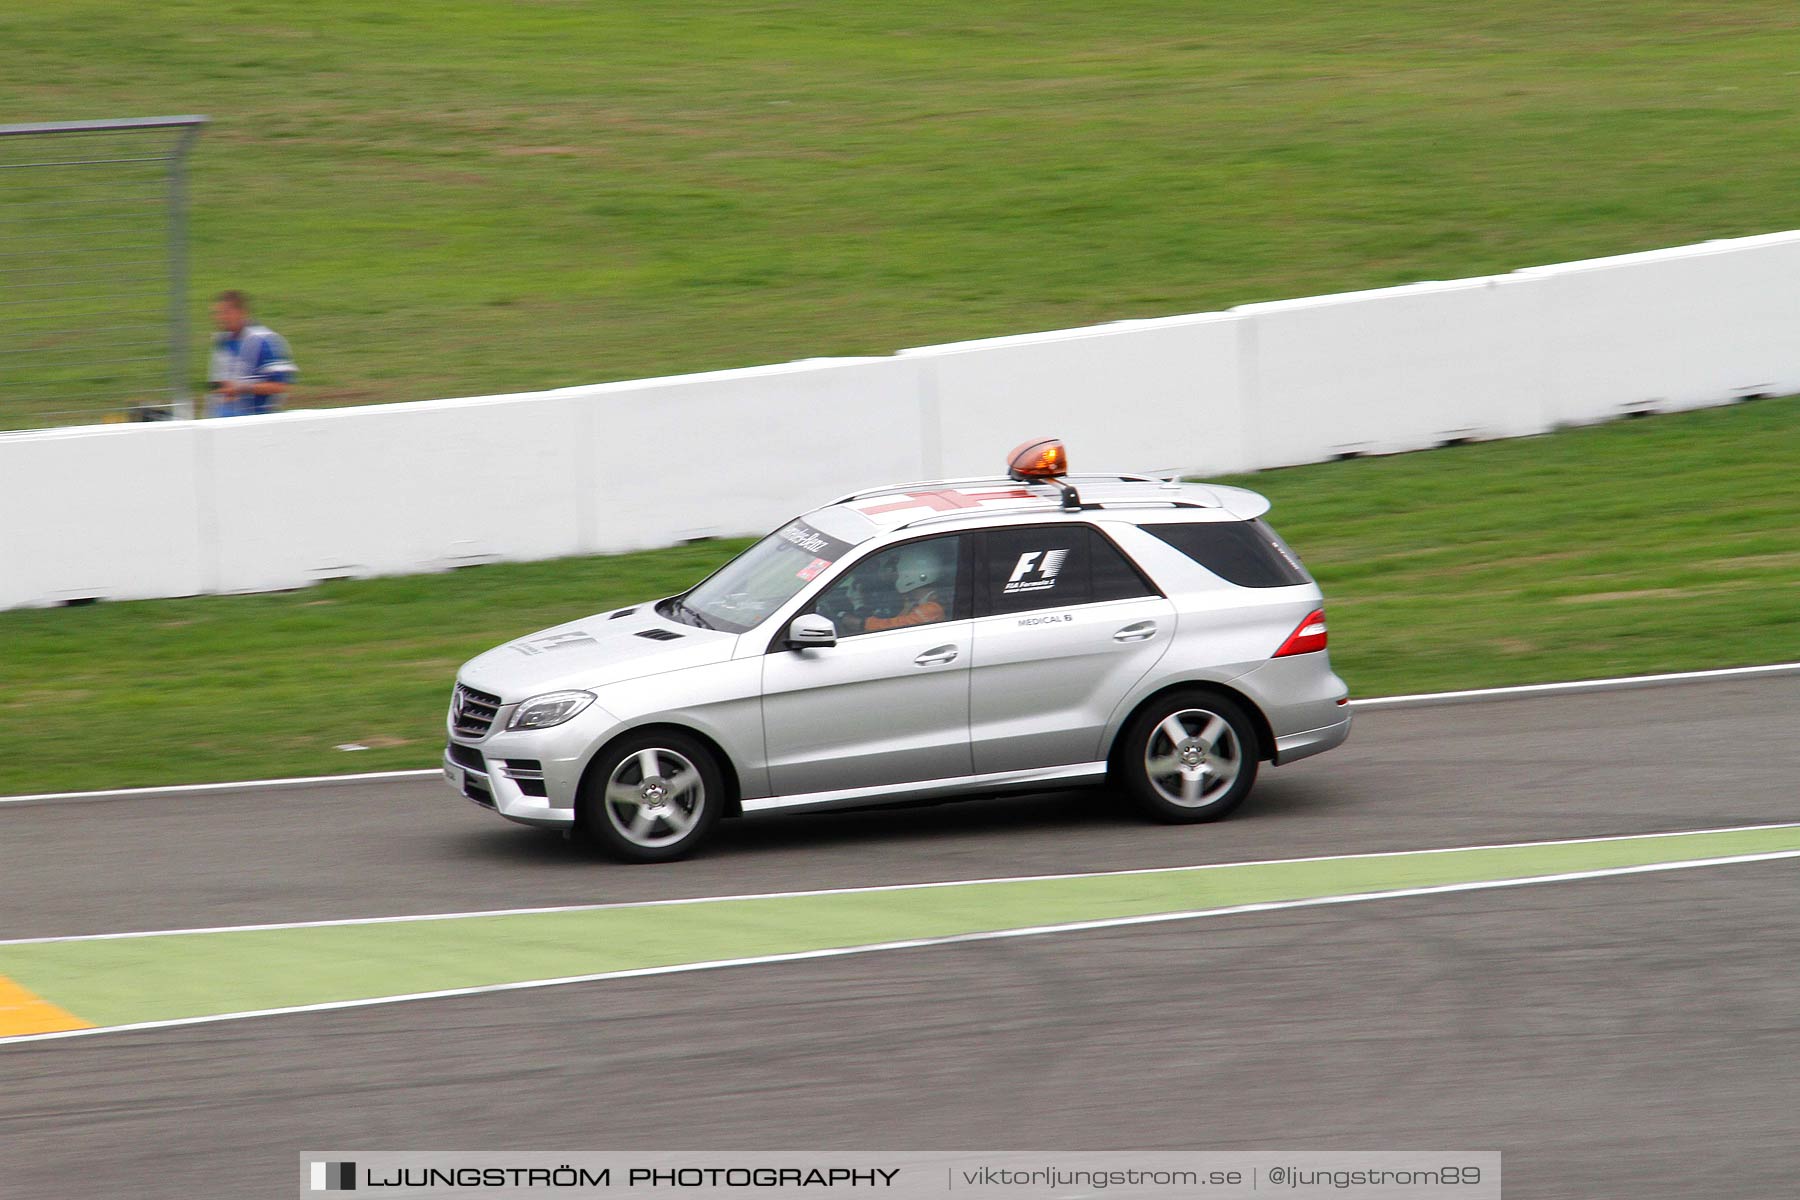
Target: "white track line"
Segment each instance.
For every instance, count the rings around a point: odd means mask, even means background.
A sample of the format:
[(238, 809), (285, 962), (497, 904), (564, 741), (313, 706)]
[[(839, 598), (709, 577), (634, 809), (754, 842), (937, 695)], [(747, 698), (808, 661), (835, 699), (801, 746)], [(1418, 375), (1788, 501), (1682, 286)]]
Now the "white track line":
[[(1443, 692), (1411, 694), (1351, 700), (1350, 707), (1359, 710), (1416, 707), (1565, 694), (1578, 694), (1721, 680), (1800, 674), (1800, 661), (1766, 665)], [(303, 786), (429, 778), (441, 774), (438, 768), (196, 784), (0, 796), (0, 804), (58, 801), (93, 800), (246, 790), (291, 788)]]
[(1186, 921), (1221, 916), (1340, 905), (1377, 900), (1448, 894), (1736, 864), (1800, 858), (1800, 849), (1532, 876), (1248, 904), (1181, 912), (1111, 918), (797, 952), (634, 969), (416, 993), (228, 1013), (0, 1038), (0, 1048), (13, 1044), (225, 1022), (260, 1017), (354, 1009), (422, 1000), (471, 996), (593, 982), (815, 960), (899, 950)]
[(1352, 860), (1433, 855), (1691, 837), (1800, 828), (1800, 821), (1701, 829), (1582, 837), (1535, 841), (1351, 853), (1270, 860), (1254, 860), (1011, 877), (992, 877), (878, 885), (555, 906), (541, 906), (442, 913), (330, 919), (223, 926), (0, 939), (0, 947), (198, 935), (395, 924), (630, 909), (865, 894), (971, 886), (1048, 882), (1206, 871), (1232, 868), (1295, 865)]
[(418, 769), (228, 782), (71, 792), (29, 794), (0, 797), (0, 803), (16, 803), (71, 800), (91, 800), (244, 790), (286, 788), (314, 785), (417, 779), (442, 775), (441, 769)]
[(1588, 680), (1393, 696), (1353, 700), (1352, 707), (1360, 709), (1400, 708), (1463, 703), (1476, 701), (1567, 694), (1580, 694), (1732, 679), (1800, 674), (1800, 661), (1756, 666), (1644, 675)]

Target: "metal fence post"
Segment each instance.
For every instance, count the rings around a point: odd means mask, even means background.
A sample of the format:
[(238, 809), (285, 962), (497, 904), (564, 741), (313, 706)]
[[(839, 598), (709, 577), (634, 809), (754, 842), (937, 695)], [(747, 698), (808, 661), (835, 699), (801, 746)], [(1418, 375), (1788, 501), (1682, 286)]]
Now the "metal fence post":
[[(0, 145), (46, 141), (58, 150), (0, 162), (0, 217), (15, 217), (23, 234), (0, 242), (0, 429), (123, 418), (126, 404), (134, 418), (193, 417), (194, 403), (189, 378), (187, 158), (207, 117), (178, 116), (0, 125)], [(144, 240), (144, 206), (159, 203), (166, 208), (161, 256)], [(156, 338), (152, 286), (159, 277), (165, 289), (166, 329)], [(99, 200), (84, 181), (96, 167), (105, 175)], [(161, 132), (166, 138), (151, 151), (138, 150), (143, 138)], [(151, 363), (166, 356), (168, 369), (153, 385)], [(145, 274), (160, 256), (165, 270)]]
[(169, 163), (170, 393), (171, 405), (177, 418), (186, 420), (195, 418), (195, 405), (188, 382), (188, 283), (186, 165), (189, 153), (201, 127), (196, 124), (183, 128)]

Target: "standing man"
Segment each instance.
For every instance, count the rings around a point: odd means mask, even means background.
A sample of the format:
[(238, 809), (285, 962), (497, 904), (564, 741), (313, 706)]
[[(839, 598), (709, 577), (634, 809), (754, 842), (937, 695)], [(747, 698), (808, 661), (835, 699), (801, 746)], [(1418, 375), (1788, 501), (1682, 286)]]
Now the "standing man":
[(212, 317), (217, 330), (210, 364), (207, 415), (219, 417), (260, 414), (279, 410), (281, 396), (290, 391), (297, 372), (284, 339), (266, 326), (251, 323), (248, 297), (238, 289), (220, 292), (212, 305)]

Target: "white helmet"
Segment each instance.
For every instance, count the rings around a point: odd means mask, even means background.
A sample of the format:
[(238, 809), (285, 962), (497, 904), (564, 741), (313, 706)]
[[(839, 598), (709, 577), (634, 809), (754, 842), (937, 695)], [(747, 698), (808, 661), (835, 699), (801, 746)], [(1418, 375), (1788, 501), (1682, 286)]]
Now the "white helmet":
[(919, 545), (902, 549), (897, 557), (896, 575), (894, 585), (897, 592), (905, 594), (938, 582), (944, 566), (941, 546)]

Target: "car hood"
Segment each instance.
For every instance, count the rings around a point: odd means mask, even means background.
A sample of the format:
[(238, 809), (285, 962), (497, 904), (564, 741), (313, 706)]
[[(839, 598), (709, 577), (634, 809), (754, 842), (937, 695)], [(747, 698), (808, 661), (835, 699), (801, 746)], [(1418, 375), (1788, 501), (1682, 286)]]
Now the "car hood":
[(676, 623), (657, 614), (652, 604), (598, 614), (540, 631), (506, 643), (469, 660), (458, 673), (459, 680), (472, 687), (498, 695), (508, 704), (547, 692), (566, 689), (590, 689), (635, 678), (714, 663), (731, 657), (738, 635)]

